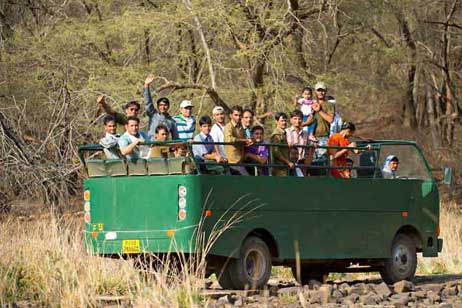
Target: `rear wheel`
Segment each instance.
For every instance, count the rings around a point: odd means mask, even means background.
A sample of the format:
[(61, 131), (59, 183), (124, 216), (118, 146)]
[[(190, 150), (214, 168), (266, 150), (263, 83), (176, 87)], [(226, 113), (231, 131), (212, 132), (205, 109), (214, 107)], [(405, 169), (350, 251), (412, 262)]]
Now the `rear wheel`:
[(416, 246), (412, 239), (408, 236), (404, 234), (398, 234), (394, 240), (391, 249), (391, 257), (385, 261), (385, 264), (380, 272), (382, 278), (387, 284), (392, 284), (398, 281), (405, 280), (411, 281), (413, 278), (416, 270), (417, 264)]
[(300, 277), (297, 277), (297, 274), (296, 267), (292, 267), (291, 269), (294, 277), (297, 281), (299, 284), (304, 285), (308, 284), (310, 280), (316, 280), (322, 283), (324, 283), (328, 276), (329, 272), (323, 269), (324, 268), (309, 266), (302, 266), (300, 270)]
[(244, 289), (248, 288), (253, 289), (260, 289), (265, 287), (270, 277), (271, 271), (271, 255), (265, 242), (259, 238), (254, 236), (249, 236), (244, 242), (240, 249), (239, 258), (232, 260), (229, 265), (229, 274), (233, 284), (236, 289)]

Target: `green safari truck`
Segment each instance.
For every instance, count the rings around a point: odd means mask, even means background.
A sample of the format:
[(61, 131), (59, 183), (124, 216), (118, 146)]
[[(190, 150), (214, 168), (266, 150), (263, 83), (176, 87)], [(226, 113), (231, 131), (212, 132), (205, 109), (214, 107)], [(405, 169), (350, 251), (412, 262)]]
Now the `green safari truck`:
[[(161, 255), (169, 253), (196, 254), (205, 244), (199, 244), (198, 237), (211, 244), (207, 254), (207, 271), (217, 275), (220, 285), (228, 289), (261, 288), (265, 286), (270, 276), (272, 266), (289, 266), (299, 283), (307, 283), (309, 279), (324, 279), (329, 272), (378, 271), (386, 283), (412, 279), (416, 270), (418, 252), (424, 257), (437, 257), (442, 248), (442, 241), (439, 237), (439, 198), (437, 186), (421, 150), (413, 141), (368, 141), (371, 150), (365, 151), (365, 144), (358, 143), (359, 155), (352, 155), (351, 178), (338, 178), (331, 176), (331, 170), (345, 168), (330, 166), (329, 161), (315, 162), (308, 166), (311, 176), (236, 176), (226, 171), (227, 166), (195, 160), (192, 156), (182, 157), (140, 159), (136, 161), (93, 159), (86, 158), (85, 153), (102, 150), (99, 145), (85, 145), (78, 148), (89, 175), (84, 182), (84, 236), (87, 249), (90, 253), (106, 256), (135, 256), (148, 254)], [(399, 166), (394, 179), (385, 179), (380, 172), (388, 154), (399, 157)], [(261, 165), (241, 164), (251, 170), (259, 169)], [(169, 146), (167, 143), (149, 143), (153, 146)], [(277, 165), (270, 163), (265, 167), (271, 169)]]

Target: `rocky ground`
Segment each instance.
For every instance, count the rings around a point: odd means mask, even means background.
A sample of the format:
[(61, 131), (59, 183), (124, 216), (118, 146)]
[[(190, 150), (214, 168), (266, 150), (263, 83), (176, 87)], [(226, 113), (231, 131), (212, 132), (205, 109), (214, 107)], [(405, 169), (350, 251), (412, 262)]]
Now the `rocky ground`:
[(306, 307), (433, 307), (448, 308), (455, 307), (462, 308), (462, 275), (444, 275), (440, 276), (424, 276), (416, 277), (415, 282), (401, 281), (389, 286), (380, 280), (346, 281), (331, 281), (324, 284), (314, 280), (308, 285), (301, 287), (294, 282), (270, 282), (268, 289), (259, 293), (240, 291), (222, 291), (215, 288), (215, 283), (203, 294), (211, 298), (209, 307), (223, 308), (240, 307), (285, 307), (289, 308)]

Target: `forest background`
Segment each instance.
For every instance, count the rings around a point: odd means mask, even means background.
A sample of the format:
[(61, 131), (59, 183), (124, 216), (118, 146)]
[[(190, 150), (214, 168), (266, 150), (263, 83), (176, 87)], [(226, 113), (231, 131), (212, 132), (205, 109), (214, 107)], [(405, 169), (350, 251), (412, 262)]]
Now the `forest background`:
[[(96, 142), (102, 136), (101, 111), (95, 100), (99, 94), (108, 94), (108, 101), (117, 111), (129, 99), (142, 99), (143, 80), (149, 72), (158, 76), (153, 85), (153, 96), (168, 96), (172, 102), (171, 113), (176, 114), (181, 99), (192, 99), (197, 115), (210, 114), (215, 104), (227, 107), (237, 104), (255, 109), (257, 116), (269, 112), (293, 110), (293, 99), (304, 86), (320, 81), (325, 81), (342, 117), (357, 124), (359, 134), (368, 138), (404, 139), (417, 140), (435, 170), (448, 166), (461, 170), (462, 138), (460, 102), (462, 91), (462, 0), (306, 0), (269, 1), (139, 0), (132, 1), (84, 0), (0, 0), (0, 190), (6, 198), (41, 198), (53, 207), (65, 205), (80, 191), (83, 172), (77, 157), (77, 144)], [(271, 118), (262, 118), (269, 132), (273, 124)], [(454, 197), (461, 193), (455, 186), (450, 192)]]

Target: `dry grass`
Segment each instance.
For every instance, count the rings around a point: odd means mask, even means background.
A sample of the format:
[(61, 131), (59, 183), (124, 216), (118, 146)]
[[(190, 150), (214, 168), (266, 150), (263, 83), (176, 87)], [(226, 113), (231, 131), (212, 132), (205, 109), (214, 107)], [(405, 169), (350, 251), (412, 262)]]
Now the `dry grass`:
[(423, 274), (438, 274), (447, 273), (458, 274), (462, 273), (462, 207), (454, 202), (450, 202), (441, 204), (440, 216), (441, 236), (443, 239), (443, 249), (438, 258), (420, 258), (419, 262), (418, 273)]
[[(115, 260), (86, 255), (84, 248), (81, 230), (81, 220), (77, 218), (57, 220), (49, 216), (30, 220), (22, 220), (13, 217), (0, 222), (0, 306), (24, 301), (42, 306), (63, 306), (67, 307), (90, 306), (101, 306), (106, 303), (101, 296), (108, 296), (120, 301), (112, 303), (128, 303), (161, 307), (200, 307), (207, 306), (209, 300), (200, 295), (205, 283), (203, 267), (198, 272), (187, 265), (172, 274), (165, 265), (157, 272), (142, 273), (133, 266), (133, 261)], [(418, 274), (439, 273), (462, 273), (462, 251), (461, 247), (462, 227), (462, 211), (453, 203), (443, 205), (441, 213), (442, 236), (445, 241), (444, 249), (439, 258), (421, 259)], [(291, 279), (287, 271), (277, 267), (273, 272), (273, 279)]]

